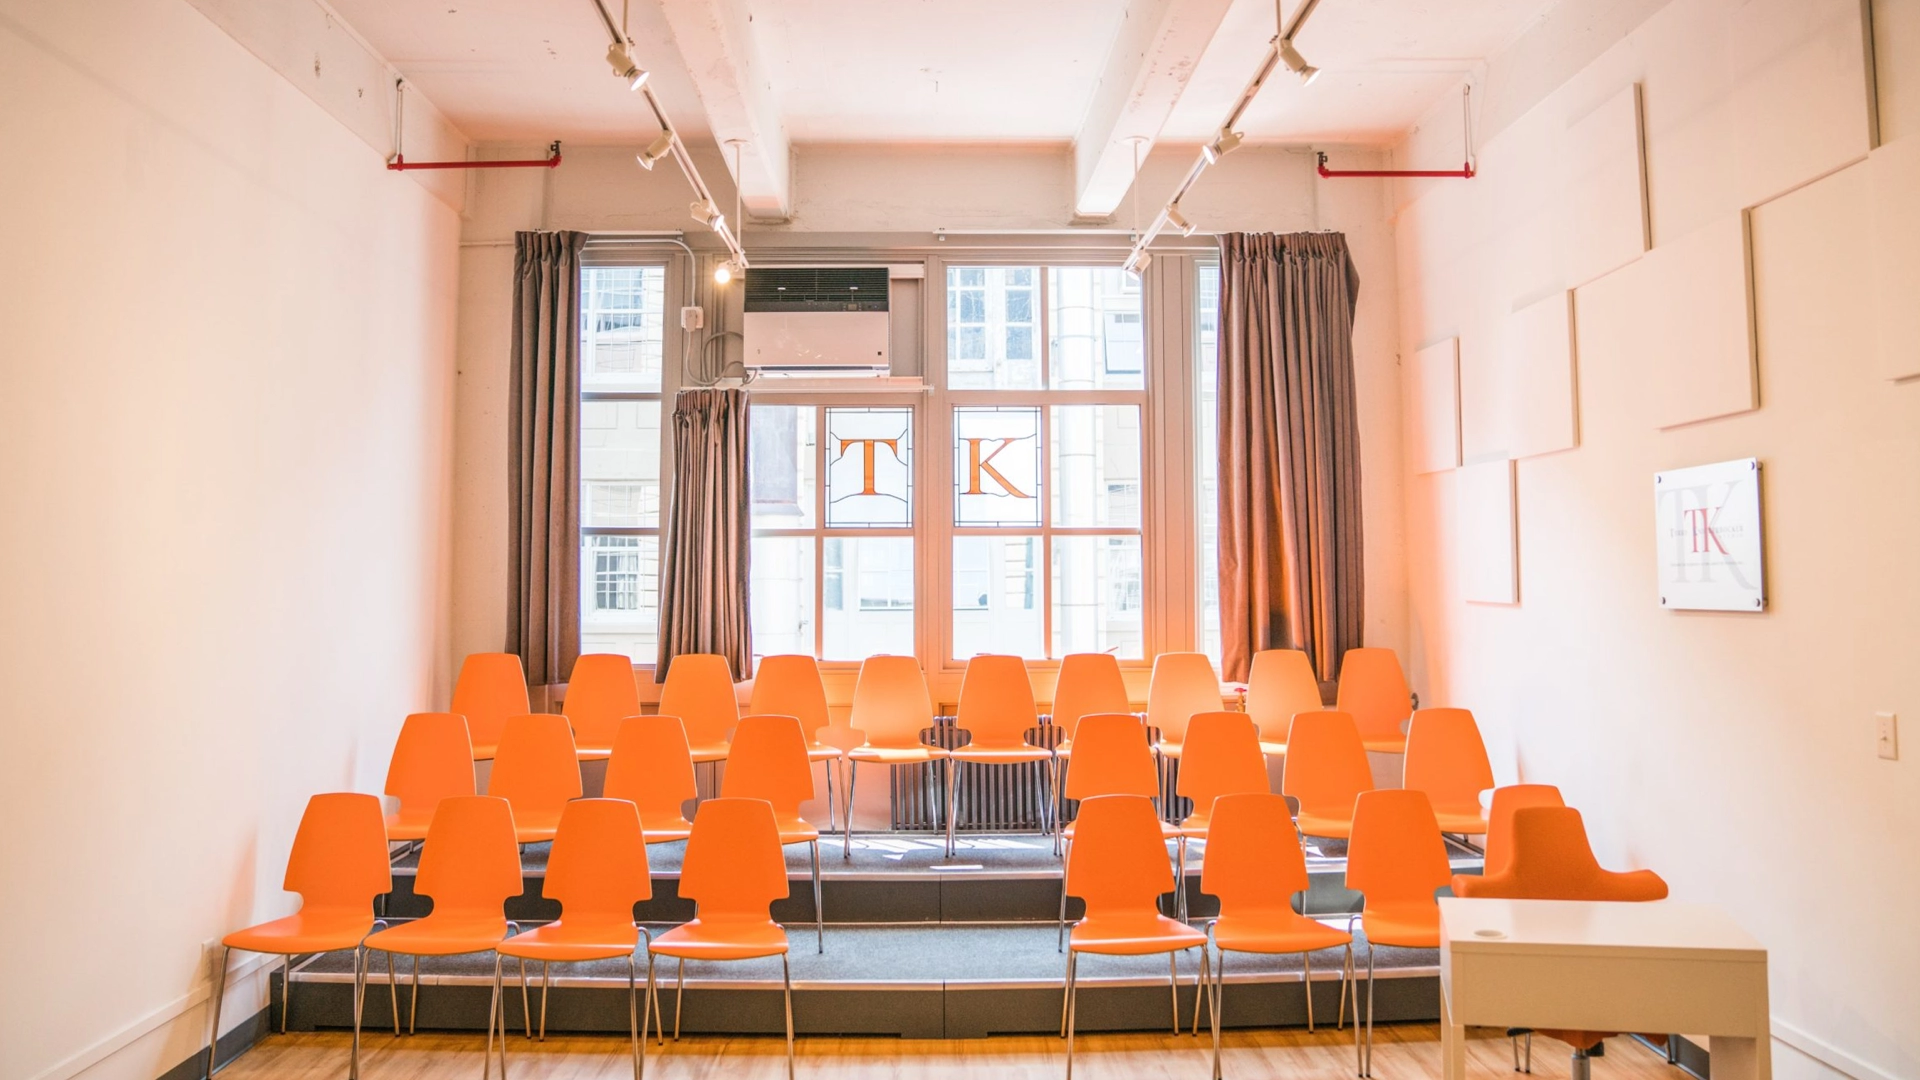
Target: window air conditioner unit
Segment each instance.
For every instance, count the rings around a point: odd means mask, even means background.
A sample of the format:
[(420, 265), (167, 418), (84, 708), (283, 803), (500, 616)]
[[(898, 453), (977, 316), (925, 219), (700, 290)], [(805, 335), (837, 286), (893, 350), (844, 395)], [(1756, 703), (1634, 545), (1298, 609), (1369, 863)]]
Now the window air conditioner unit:
[(888, 268), (882, 267), (749, 267), (744, 275), (744, 363), (757, 374), (801, 376), (854, 375), (887, 375), (889, 368)]

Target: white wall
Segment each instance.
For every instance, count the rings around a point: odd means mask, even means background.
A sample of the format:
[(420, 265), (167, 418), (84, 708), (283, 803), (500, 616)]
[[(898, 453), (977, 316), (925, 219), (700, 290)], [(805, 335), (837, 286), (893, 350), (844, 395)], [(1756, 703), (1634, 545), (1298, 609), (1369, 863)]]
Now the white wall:
[[(1536, 105), (1485, 135), (1478, 181), (1409, 185), (1400, 192), (1401, 353), (1459, 334), (1464, 369), (1516, 304), (1566, 288), (1575, 289), (1579, 447), (1518, 461), (1520, 598), (1516, 607), (1464, 603), (1458, 537), (1470, 535), (1448, 471), (1409, 477), (1406, 483), (1413, 678), (1431, 685), (1433, 703), (1470, 706), (1483, 721), (1500, 781), (1555, 782), (1584, 813), (1604, 863), (1657, 868), (1680, 898), (1721, 904), (1770, 948), (1778, 1075), (1920, 1076), (1920, 933), (1911, 917), (1920, 883), (1920, 777), (1911, 740), (1900, 763), (1875, 758), (1872, 713), (1886, 710), (1920, 723), (1920, 573), (1910, 539), (1920, 527), (1920, 384), (1876, 377), (1868, 155), (1874, 109), (1857, 0), (1675, 0), (1603, 51), (1526, 52), (1495, 59), (1494, 73), (1559, 71)], [(1582, 282), (1566, 225), (1595, 207), (1570, 194), (1590, 176), (1567, 174), (1567, 125), (1636, 80), (1644, 87), (1648, 207), (1656, 252), (1744, 210), (1750, 213), (1760, 408), (1754, 412), (1658, 431), (1658, 387), (1687, 356), (1669, 355), (1639, 262)], [(1655, 590), (1651, 473), (1751, 455), (1763, 460), (1769, 610), (1758, 615), (1663, 612)], [(1920, 55), (1912, 4), (1877, 4), (1880, 133), (1887, 140), (1920, 139), (1913, 79)], [(1437, 113), (1395, 154), (1402, 164), (1453, 158), (1458, 111)], [(1668, 283), (1704, 299), (1710, 281)]]
[[(0, 565), (0, 680), (9, 690), (0, 732), (0, 815), (9, 821), (0, 884), (0, 942), (11, 980), (0, 1015), (0, 1076), (152, 1078), (205, 1043), (203, 941), (295, 906), (279, 888), (290, 838), (309, 794), (342, 789), (377, 791), (400, 718), (444, 698), (457, 213), (418, 184), (383, 169), (382, 156), (182, 0), (133, 0), (67, 5), (0, 2), (0, 236)], [(235, 988), (226, 1015), (231, 1025), (262, 1007), (257, 978)]]
[[(513, 232), (518, 229), (685, 230), (696, 248), (709, 240), (687, 216), (689, 188), (669, 165), (644, 173), (632, 161), (637, 147), (569, 147), (562, 168), (537, 174), (479, 173), (468, 191), (460, 318), (452, 655), (501, 648), (505, 633), (507, 375)], [(819, 145), (799, 147), (794, 174), (794, 213), (789, 223), (771, 227), (749, 222), (744, 236), (750, 254), (779, 246), (956, 253), (971, 245), (1081, 243), (1104, 248), (1078, 257), (1120, 261), (1128, 240), (1123, 230), (1090, 230), (1082, 237), (1064, 236), (1072, 210), (1072, 157), (1066, 145), (961, 147)], [(1248, 146), (1208, 172), (1182, 206), (1201, 231), (1339, 230), (1346, 233), (1361, 280), (1355, 336), (1366, 505), (1368, 643), (1402, 647), (1406, 641), (1397, 342), (1397, 283), (1388, 190), (1380, 180), (1317, 180), (1312, 153), (1299, 149)], [(1149, 218), (1191, 161), (1194, 147), (1158, 150), (1143, 167), (1141, 208)], [(700, 155), (701, 170), (723, 205), (731, 202), (730, 178), (718, 156)], [(481, 157), (525, 156), (538, 148), (489, 145)], [(1362, 163), (1379, 155), (1359, 150), (1347, 156)], [(1197, 234), (1188, 246), (1208, 246), (1211, 238)], [(955, 686), (935, 688), (951, 702)], [(950, 239), (930, 248), (941, 229)]]

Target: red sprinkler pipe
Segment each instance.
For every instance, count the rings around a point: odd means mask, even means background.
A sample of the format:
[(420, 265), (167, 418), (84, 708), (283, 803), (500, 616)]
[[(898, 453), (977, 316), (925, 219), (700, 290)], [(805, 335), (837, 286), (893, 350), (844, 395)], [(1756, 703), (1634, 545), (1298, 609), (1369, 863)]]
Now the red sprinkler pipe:
[(558, 141), (550, 145), (549, 157), (542, 159), (518, 160), (487, 160), (420, 162), (407, 162), (402, 154), (397, 154), (387, 165), (388, 170), (399, 171), (430, 169), (477, 169), (490, 168), (557, 167), (562, 161)]
[(1470, 161), (1463, 164), (1462, 169), (1457, 171), (1441, 170), (1332, 170), (1327, 167), (1327, 156), (1323, 153), (1319, 153), (1318, 175), (1324, 178), (1352, 178), (1356, 177), (1379, 178), (1452, 178), (1471, 179), (1477, 174)]

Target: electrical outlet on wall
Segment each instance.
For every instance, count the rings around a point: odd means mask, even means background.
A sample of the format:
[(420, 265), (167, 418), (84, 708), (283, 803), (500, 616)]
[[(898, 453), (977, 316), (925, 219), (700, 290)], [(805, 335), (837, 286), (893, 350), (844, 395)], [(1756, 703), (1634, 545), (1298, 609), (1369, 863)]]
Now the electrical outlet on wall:
[(680, 310), (681, 328), (685, 331), (694, 331), (704, 328), (704, 309), (698, 306), (683, 306)]
[(1890, 712), (1875, 713), (1876, 731), (1876, 751), (1879, 758), (1890, 760), (1898, 760), (1897, 724), (1897, 715)]

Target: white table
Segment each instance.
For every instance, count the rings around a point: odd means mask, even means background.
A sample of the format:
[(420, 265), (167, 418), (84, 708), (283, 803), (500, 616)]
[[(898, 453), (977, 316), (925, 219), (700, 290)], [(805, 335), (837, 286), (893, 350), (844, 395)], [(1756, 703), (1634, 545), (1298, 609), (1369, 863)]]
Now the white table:
[(1465, 1080), (1466, 1025), (1651, 1033), (1695, 1033), (1710, 1036), (1713, 1080), (1771, 1080), (1767, 951), (1716, 907), (1671, 901), (1641, 903), (1441, 898), (1441, 1019), (1445, 1080)]

